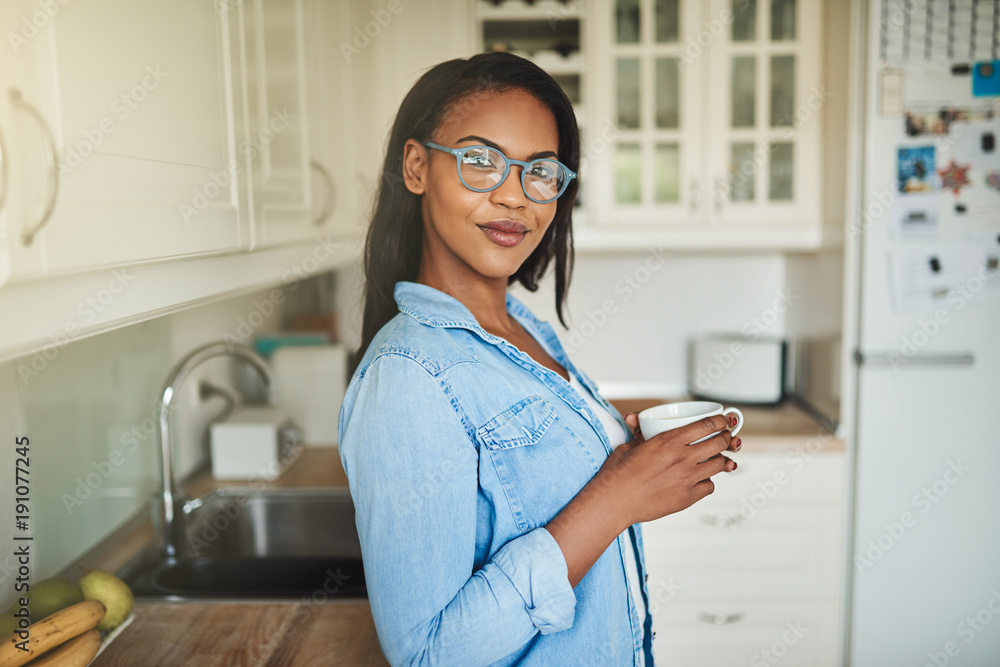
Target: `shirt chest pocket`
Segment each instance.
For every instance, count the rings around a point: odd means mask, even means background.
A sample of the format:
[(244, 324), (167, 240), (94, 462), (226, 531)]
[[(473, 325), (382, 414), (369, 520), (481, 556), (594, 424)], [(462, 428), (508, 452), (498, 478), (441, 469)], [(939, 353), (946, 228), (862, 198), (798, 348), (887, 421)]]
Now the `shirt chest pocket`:
[(560, 416), (554, 406), (541, 396), (530, 396), (519, 401), (478, 428), (477, 436), (488, 457), (518, 528), (528, 530), (547, 523), (566, 505), (593, 476), (600, 467), (594, 452), (594, 446), (600, 447), (599, 437), (591, 431), (591, 441), (585, 442)]

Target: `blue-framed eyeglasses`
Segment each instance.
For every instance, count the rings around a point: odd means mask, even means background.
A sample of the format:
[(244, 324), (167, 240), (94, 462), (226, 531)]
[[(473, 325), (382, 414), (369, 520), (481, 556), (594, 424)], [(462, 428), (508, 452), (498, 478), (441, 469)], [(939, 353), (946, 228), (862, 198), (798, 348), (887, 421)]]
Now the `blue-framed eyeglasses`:
[(536, 159), (529, 162), (510, 159), (497, 149), (482, 145), (477, 145), (459, 148), (450, 148), (431, 142), (425, 142), (425, 146), (455, 155), (458, 174), (462, 183), (469, 189), (478, 192), (486, 192), (494, 190), (504, 182), (509, 173), (511, 165), (518, 165), (522, 167), (520, 180), (525, 195), (531, 200), (537, 203), (551, 203), (563, 194), (576, 174), (559, 161), (549, 158)]

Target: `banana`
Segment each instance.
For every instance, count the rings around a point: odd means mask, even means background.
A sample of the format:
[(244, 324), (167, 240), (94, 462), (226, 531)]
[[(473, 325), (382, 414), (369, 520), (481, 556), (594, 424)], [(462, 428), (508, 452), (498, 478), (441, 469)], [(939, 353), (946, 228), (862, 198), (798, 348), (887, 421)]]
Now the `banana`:
[(90, 663), (97, 654), (101, 646), (100, 632), (94, 628), (66, 642), (60, 646), (31, 661), (26, 667), (84, 667)]
[[(23, 641), (18, 633), (5, 638), (0, 646), (0, 667), (19, 667), (36, 658), (53, 648), (95, 627), (103, 618), (106, 612), (104, 605), (96, 600), (85, 600), (57, 612), (27, 627), (29, 638)], [(20, 649), (18, 644), (28, 647), (27, 652)]]

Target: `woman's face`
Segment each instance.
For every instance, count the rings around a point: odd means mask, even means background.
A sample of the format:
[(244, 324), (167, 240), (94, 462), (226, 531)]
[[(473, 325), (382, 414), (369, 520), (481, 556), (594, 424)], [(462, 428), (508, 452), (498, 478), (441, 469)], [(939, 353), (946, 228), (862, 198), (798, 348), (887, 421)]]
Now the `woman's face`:
[[(424, 235), (420, 274), (422, 279), (429, 278), (464, 281), (477, 278), (502, 279), (505, 287), (507, 278), (515, 273), (538, 245), (555, 215), (557, 202), (539, 204), (526, 197), (521, 184), (521, 166), (512, 164), (507, 177), (500, 186), (490, 192), (476, 192), (467, 188), (458, 177), (455, 156), (421, 145), (411, 138), (404, 148), (404, 177), (408, 190), (421, 195)], [(498, 149), (509, 158), (526, 161), (546, 157), (558, 158), (559, 137), (555, 119), (550, 109), (522, 89), (501, 93), (481, 93), (465, 98), (452, 106), (432, 141), (450, 149), (482, 144)]]

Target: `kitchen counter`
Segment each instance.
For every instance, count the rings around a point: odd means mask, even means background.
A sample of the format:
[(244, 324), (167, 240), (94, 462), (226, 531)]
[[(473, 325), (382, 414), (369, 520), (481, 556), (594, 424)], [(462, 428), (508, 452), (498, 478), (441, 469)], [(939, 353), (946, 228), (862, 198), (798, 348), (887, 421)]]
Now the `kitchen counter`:
[[(289, 665), (388, 665), (380, 651), (368, 603), (364, 601), (298, 602), (174, 602), (140, 602), (136, 603), (135, 620), (94, 662), (94, 667), (108, 667), (141, 664), (145, 667), (185, 665), (199, 666), (236, 665), (268, 666)], [(740, 434), (745, 443), (739, 456), (756, 451), (786, 451), (811, 440), (817, 444), (811, 449), (832, 452), (843, 450), (843, 443), (795, 405), (788, 403), (772, 408), (738, 406), (745, 415), (745, 425)], [(277, 481), (251, 483), (258, 487), (347, 487), (347, 482), (336, 448), (306, 448)], [(73, 564), (117, 571), (153, 538), (148, 519), (108, 538), (104, 548)], [(188, 497), (197, 497), (221, 486), (247, 486), (246, 482), (217, 481), (205, 473), (195, 476), (185, 487)], [(623, 414), (666, 402), (663, 398), (611, 401)]]
[[(252, 667), (303, 666), (388, 666), (379, 647), (368, 601), (347, 601), (307, 602), (136, 602), (135, 619), (93, 663), (94, 667), (151, 667), (248, 665)], [(347, 481), (336, 448), (306, 448), (277, 480), (252, 482), (250, 486), (280, 488), (307, 487), (347, 487)], [(152, 540), (152, 529), (147, 520), (110, 538), (105, 553), (94, 553), (84, 565), (116, 571)], [(219, 487), (248, 486), (247, 482), (213, 480), (209, 474), (202, 472), (185, 485), (186, 496), (197, 497)]]
[[(815, 418), (791, 401), (787, 400), (776, 406), (763, 406), (731, 404), (725, 406), (739, 408), (744, 416), (744, 425), (739, 434), (743, 442), (741, 452), (785, 452), (808, 443), (811, 451), (844, 451), (844, 442), (836, 437), (832, 431), (819, 423)], [(645, 399), (623, 399), (610, 401), (623, 415), (629, 412), (637, 412), (660, 404), (692, 399), (677, 399), (649, 398)]]
[(233, 665), (259, 667), (296, 666), (388, 666), (379, 648), (368, 603), (342, 603), (137, 603), (135, 620), (93, 663), (94, 667), (178, 667), (223, 667)]

